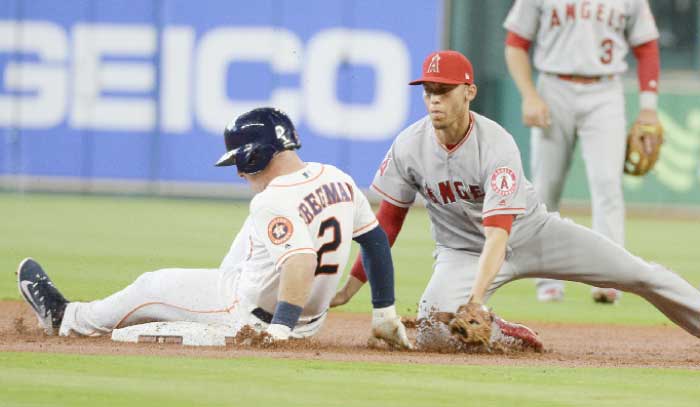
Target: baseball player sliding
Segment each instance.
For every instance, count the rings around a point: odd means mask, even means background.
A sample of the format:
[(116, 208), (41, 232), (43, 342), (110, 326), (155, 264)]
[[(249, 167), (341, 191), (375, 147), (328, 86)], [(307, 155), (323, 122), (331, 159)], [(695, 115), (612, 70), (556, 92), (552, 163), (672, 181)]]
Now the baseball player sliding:
[[(420, 300), (418, 312), (419, 328), (416, 346), (425, 349), (450, 345), (459, 350), (460, 342), (455, 339), (461, 328), (447, 318), (435, 318), (448, 323), (428, 323), (434, 314), (459, 314), (465, 304), (476, 310), (501, 286), (516, 279), (532, 277), (562, 279), (628, 291), (640, 295), (692, 335), (700, 336), (700, 292), (681, 277), (662, 266), (644, 261), (600, 234), (548, 212), (523, 174), (519, 151), (511, 135), (496, 123), (470, 110), (470, 103), (477, 95), (472, 66), (466, 57), (455, 51), (439, 51), (429, 55), (423, 63), (422, 76), (410, 84), (421, 85), (428, 115), (412, 124), (398, 135), (375, 175), (372, 188), (384, 198), (376, 217), (393, 245), (407, 213), (419, 193), (425, 200), (436, 246), (433, 274)], [(352, 268), (351, 276), (332, 302), (335, 307), (347, 302), (367, 279), (359, 258)]]
[[(513, 5), (503, 25), (508, 30), (505, 54), (508, 69), (522, 97), (522, 113), (524, 125), (531, 127), (531, 167), (533, 184), (538, 197), (550, 211), (558, 211), (561, 196), (576, 144), (580, 142), (592, 199), (593, 229), (624, 246), (624, 206), (622, 186), (623, 163), (625, 159), (626, 131), (623, 88), (619, 75), (628, 69), (625, 59), (630, 46), (637, 60), (641, 110), (637, 122), (654, 126), (659, 122), (656, 112), (659, 71), (658, 30), (646, 0), (568, 0), (517, 0)], [(538, 300), (543, 301), (557, 301), (563, 299), (564, 287), (560, 280), (537, 280)], [(593, 288), (593, 297), (597, 302), (614, 303), (619, 297), (619, 292), (609, 289)], [(533, 85), (528, 50), (535, 41), (534, 64), (540, 73), (537, 86)]]
[(277, 341), (309, 337), (318, 331), (326, 317), (328, 308), (349, 255), (351, 240), (360, 243), (372, 291), (373, 312), (372, 335), (400, 348), (410, 348), (405, 329), (395, 311), (393, 269), (388, 241), (363, 194), (349, 175), (330, 165), (302, 162), (294, 150), (300, 147), (299, 138), (290, 119), (281, 111), (270, 108), (259, 108), (241, 115), (224, 130), (227, 151), (215, 165), (220, 166), (236, 165), (238, 174), (246, 180), (257, 194), (250, 204), (250, 213), (219, 269), (166, 269), (144, 274), (126, 288), (106, 298), (88, 303), (67, 302), (36, 261), (27, 258), (19, 265), (18, 282), (20, 292), (33, 309), (47, 333), (65, 335), (73, 333), (88, 336), (102, 335), (119, 327), (153, 321), (184, 321), (230, 325), (232, 335), (247, 325), (267, 333), (266, 340)]

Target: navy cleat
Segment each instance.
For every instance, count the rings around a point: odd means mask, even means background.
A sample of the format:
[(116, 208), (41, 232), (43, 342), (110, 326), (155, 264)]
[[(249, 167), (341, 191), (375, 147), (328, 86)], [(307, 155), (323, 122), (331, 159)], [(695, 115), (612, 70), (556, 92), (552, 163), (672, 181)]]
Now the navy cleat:
[(61, 324), (66, 306), (68, 302), (58, 290), (39, 264), (34, 260), (30, 258), (26, 258), (20, 264), (17, 271), (19, 291), (27, 302), (33, 309), (40, 323), (47, 335), (55, 335)]

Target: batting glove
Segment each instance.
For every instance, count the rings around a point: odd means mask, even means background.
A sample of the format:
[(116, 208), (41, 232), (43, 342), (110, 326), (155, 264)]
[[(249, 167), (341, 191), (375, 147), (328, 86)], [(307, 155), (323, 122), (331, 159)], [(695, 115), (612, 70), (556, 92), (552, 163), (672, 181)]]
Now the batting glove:
[(269, 340), (273, 342), (285, 341), (289, 339), (291, 334), (291, 328), (285, 325), (281, 324), (270, 324), (265, 332), (269, 335)]
[(372, 333), (373, 337), (384, 341), (392, 347), (400, 349), (414, 349), (409, 341), (406, 333), (406, 329), (400, 318), (396, 313), (394, 304), (389, 307), (374, 309), (372, 320)]

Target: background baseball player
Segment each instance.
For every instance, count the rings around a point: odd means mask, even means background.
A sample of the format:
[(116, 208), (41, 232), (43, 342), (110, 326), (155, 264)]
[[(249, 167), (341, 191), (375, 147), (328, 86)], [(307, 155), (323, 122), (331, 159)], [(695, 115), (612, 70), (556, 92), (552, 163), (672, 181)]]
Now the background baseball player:
[[(602, 235), (546, 211), (528, 180), (524, 177), (518, 148), (510, 134), (495, 122), (468, 110), (477, 93), (471, 63), (457, 51), (439, 51), (428, 56), (423, 65), (423, 76), (410, 84), (422, 84), (428, 115), (411, 125), (399, 134), (376, 173), (372, 186), (383, 198), (377, 218), (393, 244), (406, 216), (418, 193), (425, 199), (436, 247), (433, 273), (419, 303), (418, 320), (429, 320), (432, 313), (454, 313), (463, 303), (482, 304), (499, 287), (513, 280), (530, 277), (556, 278), (629, 291), (645, 298), (673, 321), (695, 336), (700, 336), (700, 292), (681, 277), (661, 266), (644, 261)], [(417, 343), (421, 348), (444, 347), (446, 342), (456, 343), (445, 324), (428, 324), (428, 329), (419, 329)], [(356, 261), (349, 279), (333, 301), (334, 306), (348, 301), (365, 280), (361, 262)]]
[[(515, 0), (503, 26), (508, 30), (505, 53), (508, 69), (522, 96), (522, 113), (524, 125), (531, 127), (531, 176), (537, 195), (550, 211), (558, 211), (560, 200), (576, 143), (580, 141), (592, 200), (593, 229), (624, 246), (624, 208), (622, 180), (626, 141), (626, 130), (623, 87), (619, 75), (627, 70), (625, 58), (631, 46), (637, 59), (641, 109), (637, 121), (652, 125), (659, 124), (656, 112), (659, 69), (658, 33), (655, 22), (646, 0), (573, 0), (569, 1), (547, 0)], [(563, 299), (563, 282), (550, 280), (538, 280), (538, 300), (554, 301)], [(615, 302), (619, 296), (617, 291), (593, 288), (593, 298), (599, 302)], [(540, 73), (536, 89), (533, 84), (528, 49), (535, 41), (534, 64)]]
[(373, 315), (373, 335), (395, 346), (409, 348), (404, 326), (395, 312), (393, 270), (388, 242), (367, 201), (350, 176), (330, 165), (303, 162), (293, 150), (300, 147), (298, 136), (291, 121), (284, 113), (272, 108), (260, 108), (241, 115), (224, 132), (227, 151), (215, 165), (220, 166), (236, 165), (239, 175), (247, 180), (257, 194), (250, 204), (250, 213), (219, 269), (166, 269), (144, 274), (128, 287), (104, 299), (87, 303), (67, 302), (38, 264), (33, 259), (26, 259), (19, 265), (18, 280), (20, 292), (34, 310), (47, 333), (65, 335), (73, 333), (90, 336), (105, 334), (116, 328), (149, 321), (187, 321), (231, 325), (233, 334), (246, 325), (265, 331), (275, 340), (308, 337), (317, 332), (323, 322), (349, 254), (351, 238), (360, 244), (372, 287)]

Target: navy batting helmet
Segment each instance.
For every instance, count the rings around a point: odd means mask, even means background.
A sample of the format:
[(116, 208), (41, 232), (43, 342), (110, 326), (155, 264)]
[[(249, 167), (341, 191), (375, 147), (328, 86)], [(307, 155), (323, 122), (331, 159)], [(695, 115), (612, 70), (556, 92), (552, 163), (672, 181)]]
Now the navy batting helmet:
[(276, 153), (286, 150), (293, 150), (301, 147), (298, 135), (292, 122), (286, 114), (275, 108), (264, 107), (252, 110), (241, 115), (225, 128), (224, 136), (227, 152), (216, 162), (215, 166), (227, 166), (236, 165), (239, 172), (252, 174), (262, 171), (268, 164)]

